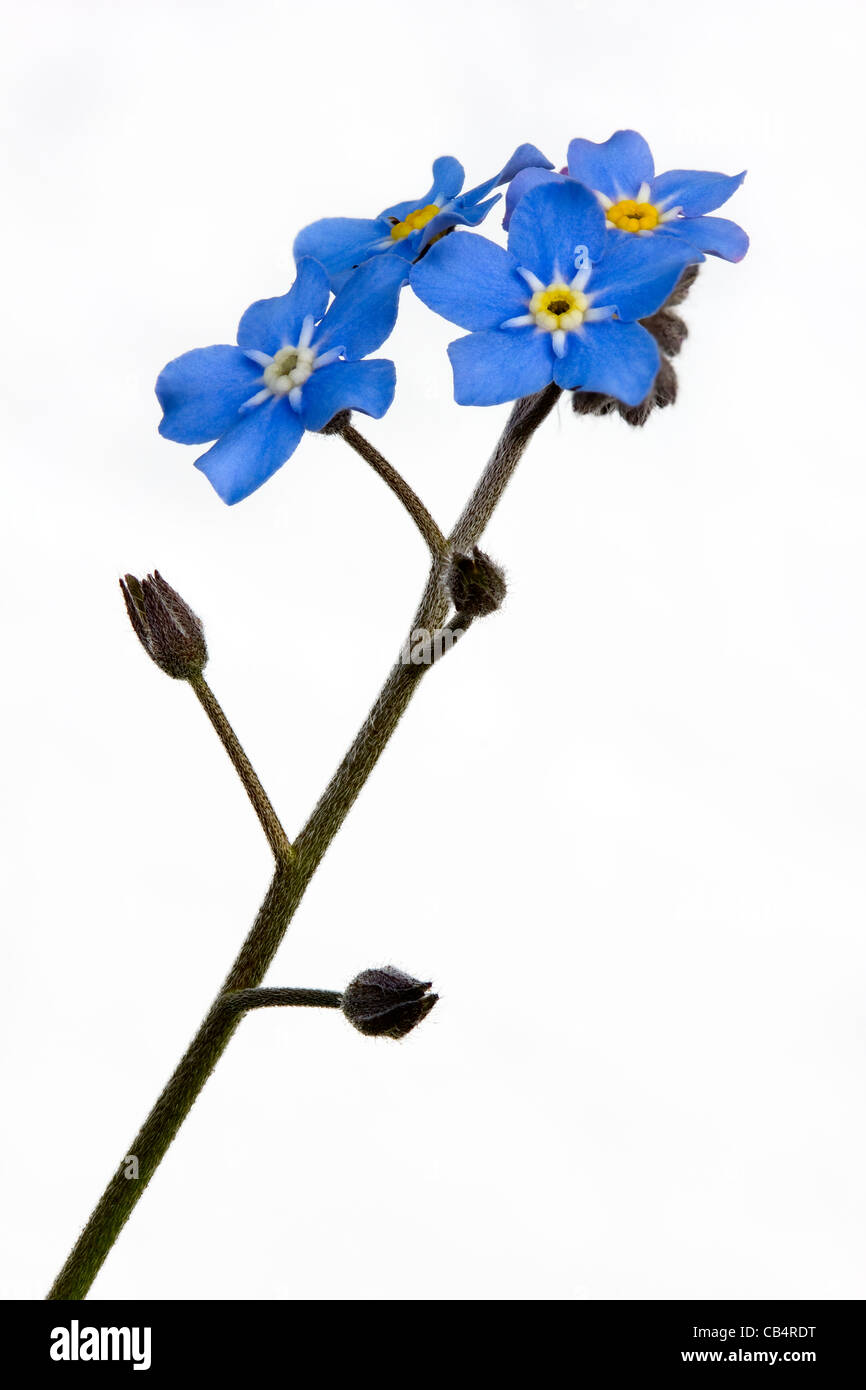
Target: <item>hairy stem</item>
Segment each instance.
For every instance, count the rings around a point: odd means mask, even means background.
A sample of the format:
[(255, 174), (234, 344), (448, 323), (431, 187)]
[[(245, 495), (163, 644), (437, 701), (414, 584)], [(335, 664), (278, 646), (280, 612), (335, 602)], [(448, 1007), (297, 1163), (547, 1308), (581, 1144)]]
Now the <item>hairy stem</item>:
[[(276, 852), (285, 836), (265, 794), (226, 719), (204, 682), (195, 690), (226, 747), (257, 812), (277, 860), (276, 870), (261, 908), (235, 962), (199, 1030), (126, 1154), (138, 1158), (138, 1178), (125, 1177), (125, 1158), (113, 1176), (47, 1297), (56, 1300), (84, 1299), (113, 1244), (239, 1024), (242, 1014), (224, 1005), (225, 993), (255, 989), (260, 985), (314, 872), (392, 736), (427, 667), (408, 665), (400, 657), (393, 666), (370, 713), (295, 842), (291, 858)], [(554, 386), (516, 404), (493, 454), (449, 540), (461, 549), (475, 544), (487, 524), (532, 435), (554, 405), (560, 393)], [(442, 626), (450, 607), (444, 584), (448, 547), (436, 554), (412, 626), (433, 632)]]
[(241, 1013), (254, 1009), (268, 1007), (317, 1007), (333, 1009), (340, 1009), (342, 1001), (342, 992), (318, 989), (283, 987), (261, 987), (252, 989), (240, 990), (222, 995), (222, 1005), (227, 1011)]
[(347, 413), (345, 420), (341, 417), (335, 430), (374, 470), (386, 483), (402, 504), (415, 523), (428, 546), (432, 556), (437, 557), (447, 552), (447, 542), (439, 527), (420, 499), (398, 471), (394, 468), (364, 436), (351, 425)]
[(275, 811), (230, 724), (203, 675), (199, 674), (191, 679), (190, 683), (229, 756), (249, 797), (278, 865), (292, 863), (295, 852), (277, 816)]
[(504, 431), (478, 484), (451, 533), (449, 540), (455, 549), (464, 550), (476, 543), (488, 523), (531, 437), (553, 408), (561, 394), (561, 388), (552, 384), (535, 396), (523, 398), (515, 403)]

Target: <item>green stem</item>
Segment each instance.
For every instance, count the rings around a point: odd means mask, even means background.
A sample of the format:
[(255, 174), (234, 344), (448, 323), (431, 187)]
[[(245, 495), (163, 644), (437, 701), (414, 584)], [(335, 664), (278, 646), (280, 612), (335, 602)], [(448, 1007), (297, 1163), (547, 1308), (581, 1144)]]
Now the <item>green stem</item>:
[(199, 674), (191, 679), (190, 683), (228, 754), (252, 803), (277, 863), (288, 865), (294, 860), (295, 852), (272, 806), (233, 729), (203, 675)]
[(243, 1013), (253, 1009), (268, 1007), (315, 1007), (339, 1009), (342, 1003), (342, 993), (328, 990), (290, 987), (262, 987), (253, 989), (239, 990), (222, 995), (222, 1006), (228, 1011)]
[(501, 438), (479, 482), (448, 539), (454, 549), (467, 550), (477, 542), (487, 525), (531, 437), (556, 404), (561, 394), (561, 388), (552, 383), (540, 393), (517, 401)]
[[(75, 1300), (84, 1298), (122, 1228), (237, 1028), (241, 1015), (224, 1007), (223, 994), (259, 986), (317, 867), (394, 732), (427, 667), (407, 665), (398, 658), (363, 725), (295, 843), (292, 862), (277, 857), (277, 867), (262, 906), (219, 995), (126, 1154), (138, 1158), (138, 1178), (125, 1177), (126, 1161), (117, 1169), (47, 1296), (54, 1300)], [(477, 542), (535, 430), (557, 402), (560, 389), (549, 386), (544, 392), (516, 404), (498, 444), (449, 541), (464, 548)], [(444, 585), (447, 553), (435, 558), (412, 627), (433, 631), (442, 626), (450, 607)], [(241, 777), (262, 820), (261, 810), (250, 789), (254, 784), (267, 802), (259, 783)], [(237, 753), (227, 746), (235, 766)], [(252, 771), (244, 755), (241, 766)]]
[(401, 502), (422, 535), (433, 557), (439, 557), (447, 552), (447, 542), (439, 527), (418, 496), (402, 476), (379, 452), (371, 443), (352, 426), (347, 415), (345, 419), (340, 420), (335, 430), (374, 470), (386, 483)]

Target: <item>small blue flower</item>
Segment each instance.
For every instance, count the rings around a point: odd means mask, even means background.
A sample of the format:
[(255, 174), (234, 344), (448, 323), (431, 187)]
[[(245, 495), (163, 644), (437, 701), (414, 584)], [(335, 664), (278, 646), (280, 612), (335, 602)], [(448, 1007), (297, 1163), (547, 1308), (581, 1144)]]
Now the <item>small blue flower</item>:
[(196, 461), (224, 502), (232, 505), (253, 493), (291, 456), (306, 430), (319, 431), (341, 410), (356, 409), (379, 419), (389, 408), (395, 392), (394, 363), (383, 359), (366, 362), (358, 360), (379, 347), (393, 329), (396, 305), (382, 295), (382, 266), (374, 262), (362, 268), (327, 309), (330, 293), (327, 271), (311, 257), (299, 261), (296, 281), (286, 295), (256, 302), (242, 315), (237, 336), (238, 347), (220, 345), (189, 351), (168, 364), (159, 375), (155, 391), (165, 414), (158, 429), (164, 437), (187, 445), (218, 441)]
[(323, 218), (309, 225), (298, 234), (294, 244), (294, 257), (313, 256), (327, 268), (335, 293), (353, 270), (372, 257), (388, 256), (402, 263), (404, 285), (408, 278), (408, 267), (436, 238), (457, 225), (477, 226), (500, 196), (488, 197), (497, 186), (508, 182), (521, 170), (533, 165), (550, 168), (549, 161), (530, 143), (516, 149), (507, 164), (491, 179), (463, 193), (464, 171), (458, 160), (449, 156), (438, 158), (433, 165), (433, 183), (423, 197), (401, 202), (387, 208), (375, 219), (353, 218)]
[(557, 173), (549, 169), (524, 169), (512, 182), (507, 192), (505, 227), (522, 195), (540, 183), (576, 180), (593, 190), (606, 214), (608, 228), (618, 236), (636, 235), (650, 256), (672, 238), (684, 240), (701, 251), (735, 262), (744, 258), (750, 242), (745, 232), (729, 219), (704, 216), (725, 202), (744, 181), (745, 171), (734, 177), (706, 171), (675, 170), (656, 176), (652, 154), (646, 140), (634, 130), (620, 130), (602, 144), (576, 138), (569, 144), (567, 169)]
[(656, 340), (636, 320), (652, 315), (670, 294), (686, 265), (705, 259), (686, 242), (667, 239), (663, 251), (648, 261), (635, 237), (608, 237), (602, 209), (592, 192), (574, 181), (564, 180), (531, 189), (519, 202), (511, 219), (507, 251), (477, 234), (457, 233), (436, 244), (410, 272), (414, 291), (432, 309), (471, 332), (448, 346), (458, 404), (492, 405), (537, 393), (553, 380), (562, 388), (604, 393), (632, 406), (640, 403), (652, 387), (660, 362)]

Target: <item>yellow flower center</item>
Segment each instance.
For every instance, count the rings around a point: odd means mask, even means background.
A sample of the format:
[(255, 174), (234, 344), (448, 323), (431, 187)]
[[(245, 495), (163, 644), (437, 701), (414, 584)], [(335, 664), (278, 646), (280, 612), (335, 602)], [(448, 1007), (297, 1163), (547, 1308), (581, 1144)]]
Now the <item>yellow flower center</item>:
[(404, 221), (395, 223), (392, 227), (390, 234), (392, 239), (396, 241), (402, 240), (415, 231), (423, 229), (441, 210), (437, 204), (428, 204), (409, 213)]
[(606, 209), (606, 219), (615, 227), (621, 230), (635, 233), (644, 230), (652, 230), (659, 224), (661, 217), (659, 210), (651, 203), (626, 199), (618, 202)]
[(558, 330), (567, 331), (576, 329), (582, 324), (589, 302), (587, 296), (563, 283), (554, 283), (534, 293), (529, 304), (529, 311), (538, 327), (553, 332)]

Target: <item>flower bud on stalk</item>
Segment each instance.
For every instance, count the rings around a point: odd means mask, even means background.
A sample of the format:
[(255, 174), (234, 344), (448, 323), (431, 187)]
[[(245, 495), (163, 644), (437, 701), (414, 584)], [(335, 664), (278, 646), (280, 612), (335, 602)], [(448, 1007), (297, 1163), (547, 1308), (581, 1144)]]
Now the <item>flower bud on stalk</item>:
[(181, 597), (162, 577), (157, 570), (142, 581), (128, 573), (120, 583), (131, 624), (143, 647), (154, 662), (167, 674), (176, 679), (191, 680), (201, 675), (208, 657), (202, 622)]
[(392, 966), (364, 970), (355, 977), (343, 993), (341, 1007), (345, 1016), (356, 1029), (367, 1036), (377, 1036), (401, 1039), (426, 1017), (438, 1000), (437, 994), (427, 994), (432, 982), (421, 982)]
[(655, 408), (664, 408), (676, 401), (678, 386), (677, 375), (670, 359), (678, 354), (689, 331), (683, 319), (672, 309), (685, 299), (698, 274), (698, 265), (687, 266), (666, 302), (656, 313), (640, 322), (652, 335), (658, 344), (661, 360), (659, 369), (652, 387), (645, 399), (636, 406), (630, 406), (602, 393), (577, 391), (572, 392), (572, 407), (576, 414), (607, 415), (615, 411), (629, 424), (636, 427), (643, 426)]
[(475, 545), (472, 554), (458, 553), (452, 557), (447, 576), (447, 586), (451, 600), (458, 614), (470, 618), (489, 615), (500, 607), (506, 594), (506, 585), (503, 570)]

